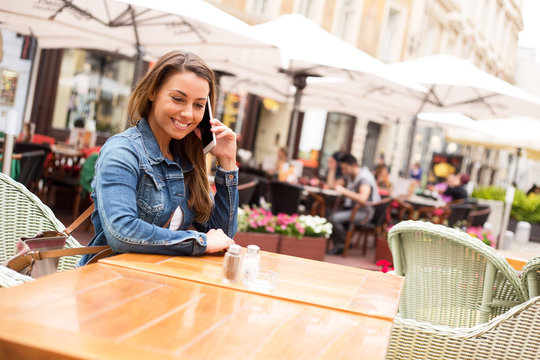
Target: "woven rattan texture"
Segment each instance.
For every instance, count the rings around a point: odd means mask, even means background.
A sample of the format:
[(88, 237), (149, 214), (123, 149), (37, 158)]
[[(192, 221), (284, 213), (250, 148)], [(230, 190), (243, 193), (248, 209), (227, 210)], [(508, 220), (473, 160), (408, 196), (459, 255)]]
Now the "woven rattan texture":
[[(62, 231), (66, 228), (55, 216), (51, 209), (42, 203), (40, 199), (25, 187), (4, 174), (0, 173), (0, 264), (15, 255), (15, 246), (18, 239), (23, 236), (34, 236), (38, 231), (51, 230)], [(27, 280), (27, 277), (18, 277), (14, 279), (15, 283), (6, 279), (14, 278), (14, 272), (5, 270), (5, 267), (0, 267), (0, 287), (5, 287), (12, 286), (17, 283)], [(61, 257), (58, 270), (61, 271), (74, 268), (81, 256)], [(81, 247), (80, 243), (72, 237), (69, 237), (65, 247)]]
[(540, 295), (540, 255), (529, 260), (522, 270), (521, 278), (523, 287), (527, 290), (530, 299)]
[[(455, 327), (471, 327), (495, 317), (505, 312), (511, 307), (525, 301), (527, 296), (516, 273), (504, 258), (495, 252), (491, 247), (459, 230), (422, 221), (403, 221), (389, 230), (388, 239), (393, 256), (396, 274), (406, 276), (399, 308), (399, 316), (406, 318)], [(488, 300), (483, 300), (487, 288), (491, 293)], [(493, 277), (485, 276), (489, 266), (492, 270)]]
[(540, 326), (540, 296), (515, 307), (490, 321), (471, 328), (453, 328), (422, 323), (409, 319), (396, 318), (394, 324), (386, 359), (413, 360), (430, 359), (437, 360), (441, 359), (486, 360), (531, 360), (540, 358), (540, 334), (538, 330)]

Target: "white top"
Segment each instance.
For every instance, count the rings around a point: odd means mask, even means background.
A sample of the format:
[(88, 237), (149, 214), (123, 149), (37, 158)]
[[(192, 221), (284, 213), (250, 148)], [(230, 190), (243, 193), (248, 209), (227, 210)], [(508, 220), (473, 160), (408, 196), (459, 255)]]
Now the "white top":
[(169, 229), (174, 230), (174, 231), (179, 229), (183, 222), (183, 212), (180, 206), (178, 207), (177, 207), (171, 219), (170, 226), (169, 224)]

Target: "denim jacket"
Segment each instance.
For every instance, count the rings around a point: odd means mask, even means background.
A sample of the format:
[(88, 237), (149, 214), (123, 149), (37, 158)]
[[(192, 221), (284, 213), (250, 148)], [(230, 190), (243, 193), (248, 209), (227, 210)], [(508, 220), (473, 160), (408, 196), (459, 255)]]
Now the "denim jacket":
[[(127, 252), (150, 253), (169, 255), (199, 255), (206, 251), (206, 232), (211, 229), (221, 228), (225, 234), (232, 238), (237, 230), (238, 196), (238, 171), (224, 171), (218, 166), (215, 177), (216, 194), (213, 199), (214, 205), (209, 222), (204, 224), (194, 223), (195, 211), (188, 206), (189, 191), (184, 181), (184, 174), (193, 170), (193, 165), (176, 155), (173, 162), (163, 156), (147, 120), (143, 118), (138, 125), (110, 138), (101, 149), (92, 186), (94, 190), (91, 196), (95, 204), (92, 220), (95, 230), (95, 235), (88, 246), (110, 245), (114, 252), (123, 253)], [(179, 230), (175, 231), (163, 227), (179, 205), (183, 211), (183, 222)], [(91, 256), (85, 255), (79, 264), (85, 264)]]

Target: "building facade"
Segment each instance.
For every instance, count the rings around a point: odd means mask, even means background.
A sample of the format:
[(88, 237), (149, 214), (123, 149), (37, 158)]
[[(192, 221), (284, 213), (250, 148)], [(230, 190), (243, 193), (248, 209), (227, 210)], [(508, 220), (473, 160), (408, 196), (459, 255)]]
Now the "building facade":
[[(428, 55), (444, 53), (471, 60), (481, 69), (511, 82), (515, 79), (517, 43), (517, 34), (523, 27), (521, 12), (521, 0), (217, 0), (206, 0), (253, 26), (288, 13), (299, 13), (316, 22), (324, 29), (379, 60), (388, 63), (406, 60)], [(384, 122), (364, 113), (328, 114), (324, 117), (318, 112), (301, 114), (296, 139), (288, 139), (292, 107), (292, 103), (280, 103), (241, 92), (221, 95), (216, 110), (242, 137), (240, 146), (255, 153), (253, 165), (259, 166), (265, 157), (275, 157), (276, 150), (293, 140), (298, 146), (294, 157), (299, 156), (318, 170), (326, 166), (324, 159), (332, 152), (344, 148), (352, 153), (367, 166), (372, 166), (382, 153), (396, 176), (403, 163), (403, 155), (406, 151), (410, 118), (388, 119)], [(38, 69), (35, 81), (51, 91), (34, 94), (30, 91), (27, 96), (33, 98), (32, 109), (25, 110), (25, 119), (36, 123), (36, 131), (64, 140), (72, 126), (81, 119), (91, 119), (82, 126), (98, 130), (98, 142), (126, 127), (124, 110), (132, 79), (133, 59), (93, 50), (63, 49), (44, 49), (37, 57), (34, 64)], [(413, 149), (413, 159), (427, 163), (430, 152), (446, 150), (447, 146), (441, 134), (419, 127)], [(319, 131), (332, 136), (311, 137), (316, 122)], [(439, 141), (425, 142), (439, 136)]]
[[(456, 0), (208, 0), (213, 4), (253, 25), (268, 21), (287, 13), (299, 13), (317, 22), (321, 27), (370, 55), (386, 63), (391, 63), (436, 54), (447, 54), (469, 60), (482, 70), (512, 83), (515, 79), (518, 33), (523, 29), (521, 10), (522, 0), (480, 0), (476, 1)], [(397, 119), (383, 123), (359, 112), (355, 117), (352, 141), (347, 145), (347, 149), (369, 166), (383, 153), (395, 177), (402, 167), (408, 143), (408, 131), (410, 119)], [(413, 159), (428, 167), (431, 152), (446, 151), (448, 147), (442, 134), (436, 130), (418, 127), (413, 146)], [(493, 158), (489, 153), (476, 155), (480, 158)], [(460, 146), (451, 146), (448, 150), (463, 151)], [(264, 156), (272, 156), (271, 151), (261, 149)], [(264, 128), (265, 119), (259, 119), (258, 126)], [(286, 143), (286, 135), (280, 134), (279, 138)], [(373, 126), (372, 122), (378, 122), (380, 127)], [(325, 152), (323, 143), (320, 152)], [(281, 124), (288, 123), (286, 118)], [(302, 129), (298, 129), (297, 133), (302, 133)]]

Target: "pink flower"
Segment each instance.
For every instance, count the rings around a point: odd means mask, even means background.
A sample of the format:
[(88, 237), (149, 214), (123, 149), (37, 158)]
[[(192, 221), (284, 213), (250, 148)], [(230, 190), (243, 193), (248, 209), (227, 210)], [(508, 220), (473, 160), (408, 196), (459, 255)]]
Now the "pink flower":
[(382, 267), (381, 272), (386, 273), (390, 270), (394, 270), (394, 268), (390, 262), (385, 260), (379, 260), (378, 262), (377, 260), (376, 266), (380, 266)]

